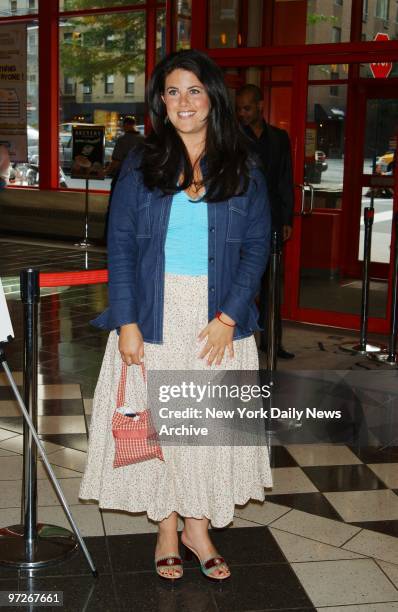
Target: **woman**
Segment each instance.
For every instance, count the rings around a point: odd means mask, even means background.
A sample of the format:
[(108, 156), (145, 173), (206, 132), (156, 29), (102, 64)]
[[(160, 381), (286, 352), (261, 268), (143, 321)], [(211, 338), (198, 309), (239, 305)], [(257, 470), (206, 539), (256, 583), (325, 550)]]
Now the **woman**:
[(164, 578), (180, 578), (183, 572), (178, 550), (177, 515), (185, 518), (181, 542), (198, 557), (202, 571), (209, 578), (223, 580), (231, 574), (228, 566), (215, 549), (208, 532), (209, 522), (215, 527), (223, 527), (232, 521), (235, 504), (243, 505), (251, 498), (264, 500), (264, 488), (272, 485), (267, 446), (184, 446), (163, 448), (165, 462), (155, 459), (116, 469), (112, 468), (114, 448), (110, 429), (122, 359), (128, 366), (128, 396), (142, 384), (139, 365), (143, 360), (147, 370), (258, 370), (258, 357), (253, 332), (258, 326), (254, 299), (267, 261), (270, 226), (267, 192), (262, 172), (249, 160), (238, 129), (221, 71), (205, 54), (189, 49), (171, 54), (156, 66), (148, 88), (148, 103), (153, 129), (141, 151), (132, 151), (123, 166), (113, 197), (108, 238), (109, 294), (110, 306), (94, 323), (111, 330), (94, 398), (87, 464), (80, 491), (80, 498), (99, 500), (100, 507), (126, 510), (132, 512), (146, 511), (149, 518), (160, 523), (155, 555), (156, 572)]

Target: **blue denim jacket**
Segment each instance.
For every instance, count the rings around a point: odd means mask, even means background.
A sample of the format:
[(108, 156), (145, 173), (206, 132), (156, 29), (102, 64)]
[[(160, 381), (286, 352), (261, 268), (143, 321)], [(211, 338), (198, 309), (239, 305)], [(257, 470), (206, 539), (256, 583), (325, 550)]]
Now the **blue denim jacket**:
[[(133, 150), (124, 161), (112, 198), (108, 235), (109, 307), (91, 323), (98, 327), (111, 330), (128, 323), (137, 322), (145, 342), (161, 344), (163, 339), (163, 317), (165, 257), (164, 250), (172, 199), (157, 189), (150, 191), (143, 183), (142, 174), (138, 169), (141, 155)], [(267, 191), (264, 175), (256, 163), (252, 162), (250, 170), (250, 183), (246, 194), (215, 203), (208, 203), (208, 320), (211, 321), (220, 309), (235, 320), (234, 340), (249, 336), (258, 328), (258, 311), (254, 300), (268, 259), (270, 238), (270, 215)]]

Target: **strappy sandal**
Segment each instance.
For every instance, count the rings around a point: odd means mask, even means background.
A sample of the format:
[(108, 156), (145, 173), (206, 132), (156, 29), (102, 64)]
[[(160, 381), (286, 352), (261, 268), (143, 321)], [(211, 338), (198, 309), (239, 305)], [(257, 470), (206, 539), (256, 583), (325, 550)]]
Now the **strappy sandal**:
[[(222, 556), (218, 555), (201, 560), (197, 552), (192, 548), (184, 544), (184, 556), (187, 561), (191, 560), (193, 555), (197, 558), (200, 564), (200, 568), (202, 572), (208, 579), (220, 581), (229, 578), (231, 574), (228, 566), (226, 562)], [(212, 573), (215, 568), (220, 569), (224, 567), (229, 571), (229, 574), (222, 576), (217, 576)]]
[[(155, 569), (159, 577), (163, 578), (167, 580), (174, 580), (182, 578), (183, 572), (182, 559), (178, 555), (172, 554), (168, 554), (170, 555), (155, 558)], [(161, 568), (179, 570), (180, 573), (175, 575), (169, 575), (162, 573)]]

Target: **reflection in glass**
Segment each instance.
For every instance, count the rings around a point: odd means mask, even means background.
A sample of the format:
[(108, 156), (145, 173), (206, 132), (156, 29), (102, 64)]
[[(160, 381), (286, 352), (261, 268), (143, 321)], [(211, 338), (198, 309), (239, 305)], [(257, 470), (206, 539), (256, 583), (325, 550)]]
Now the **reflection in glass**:
[(241, 0), (209, 0), (208, 44), (209, 48), (234, 48), (238, 46), (239, 20), (240, 8)]
[(156, 62), (159, 62), (166, 54), (166, 9), (157, 10), (156, 27)]
[(329, 208), (340, 209), (342, 205), (342, 200), (344, 165), (345, 125), (347, 85), (337, 85), (337, 92), (331, 92), (331, 86), (326, 85), (312, 85), (308, 87), (305, 165), (304, 180), (314, 185), (314, 208)]
[[(304, 207), (307, 213), (302, 219), (302, 225), (300, 263), (300, 286), (299, 307), (355, 314), (359, 314), (361, 295), (361, 284), (358, 278), (346, 277), (342, 268), (343, 236), (342, 217), (345, 143), (345, 124), (347, 85), (339, 84), (337, 92), (330, 91), (330, 83), (308, 86), (304, 181), (308, 184), (304, 194)], [(377, 308), (382, 310), (385, 316), (385, 294)], [(371, 305), (371, 316), (376, 313)]]
[(352, 0), (346, 0), (340, 3), (330, 0), (318, 0), (296, 1), (274, 0), (273, 27), (268, 44), (279, 45), (332, 43), (346, 42), (350, 40), (351, 12)]
[(26, 24), (27, 28), (26, 34), (27, 52), (27, 158), (26, 163), (11, 164), (9, 180), (11, 185), (27, 186), (38, 187), (38, 157), (39, 151), (38, 147), (39, 141), (39, 109), (38, 105), (39, 101), (38, 91), (39, 83), (38, 48), (38, 26), (37, 21), (31, 21)]
[(336, 79), (343, 80), (348, 79), (349, 65), (347, 64), (330, 64), (326, 65), (312, 65), (309, 67), (308, 78), (310, 81), (317, 80), (331, 80)]
[(209, 0), (208, 4), (209, 10), (208, 33), (208, 47), (213, 48), (255, 47), (263, 45), (263, 16), (264, 4), (263, 0)]
[[(392, 62), (390, 63), (385, 63), (380, 65), (386, 66), (387, 73), (382, 72), (385, 76), (379, 78), (388, 79), (395, 77), (398, 77), (398, 62)], [(375, 77), (371, 69), (371, 65), (368, 63), (360, 65), (360, 77), (365, 78), (374, 79)], [(391, 70), (389, 69), (391, 65)]]
[(340, 3), (334, 2), (327, 2), (320, 0), (307, 0), (306, 30), (306, 44), (335, 43), (345, 42), (350, 40), (351, 9), (351, 1), (346, 0)]
[(396, 148), (396, 138), (398, 131), (398, 99), (368, 99), (366, 110), (366, 123), (364, 147), (363, 160), (363, 174), (391, 175), (393, 170), (394, 155)]
[[(83, 187), (83, 180), (70, 178), (72, 154), (71, 131), (72, 125), (78, 123), (92, 123), (106, 126), (105, 166), (110, 161), (116, 139), (121, 133), (121, 123), (124, 115), (134, 115), (139, 129), (143, 131), (144, 117), (145, 75), (145, 13), (136, 11), (124, 13), (112, 13), (64, 19), (60, 20), (60, 163), (66, 175), (66, 181), (69, 187)], [(104, 181), (92, 181), (92, 188), (103, 189), (110, 185), (110, 180)], [(159, 14), (158, 27), (162, 22), (162, 15)]]
[(388, 35), (389, 39), (398, 39), (398, 30), (396, 26), (397, 22), (397, 5), (396, 0), (364, 0), (363, 7), (362, 30), (362, 39), (367, 41), (374, 40), (376, 34), (380, 32)]
[(120, 6), (125, 6), (138, 4), (142, 4), (146, 0), (60, 0), (60, 12), (67, 11), (80, 10), (100, 8), (110, 8)]
[(191, 28), (192, 0), (178, 0), (177, 5), (176, 34), (176, 50), (189, 49), (191, 45)]
[(20, 16), (25, 15), (33, 14), (38, 12), (38, 0), (19, 0), (15, 1), (7, 0), (0, 0), (0, 17)]

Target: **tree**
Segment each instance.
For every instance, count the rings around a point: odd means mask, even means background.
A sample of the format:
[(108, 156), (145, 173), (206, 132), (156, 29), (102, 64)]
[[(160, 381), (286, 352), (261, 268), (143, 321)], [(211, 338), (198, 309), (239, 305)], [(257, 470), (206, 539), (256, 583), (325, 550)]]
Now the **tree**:
[[(61, 68), (65, 77), (73, 77), (83, 83), (92, 82), (109, 74), (141, 74), (145, 68), (145, 11), (124, 13), (110, 13), (67, 18), (61, 23), (60, 32), (60, 54)], [(67, 10), (92, 8), (93, 0), (71, 0), (64, 6)], [(96, 8), (109, 5), (109, 1), (103, 0), (95, 0)], [(119, 1), (120, 5), (128, 2)]]

